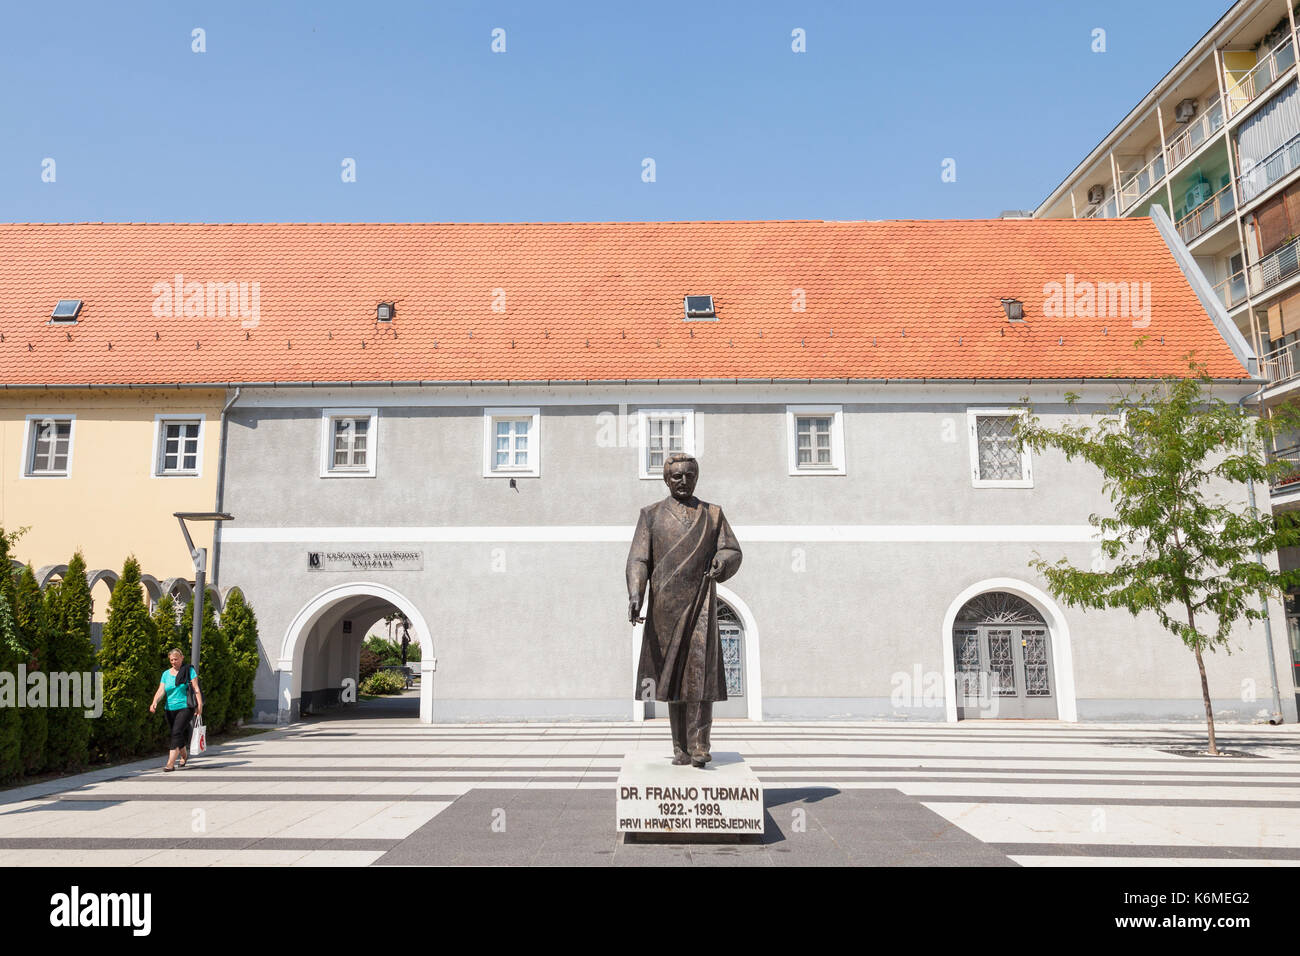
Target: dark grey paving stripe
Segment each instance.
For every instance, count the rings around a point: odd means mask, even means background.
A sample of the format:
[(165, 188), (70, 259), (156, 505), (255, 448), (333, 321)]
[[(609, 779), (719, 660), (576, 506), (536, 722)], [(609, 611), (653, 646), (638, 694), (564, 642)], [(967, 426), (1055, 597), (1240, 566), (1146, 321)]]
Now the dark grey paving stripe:
[[(1204, 757), (1177, 758), (1170, 756), (1039, 756), (1035, 755), (993, 756), (986, 754), (864, 754), (860, 752), (818, 752), (801, 755), (809, 758), (861, 759), (886, 757), (893, 760), (987, 761), (993, 759), (1070, 762), (1147, 763), (1160, 762), (1180, 767), (1204, 764), (1218, 766), (1228, 765), (1226, 758)], [(404, 759), (443, 759), (464, 758), (501, 760), (536, 759), (538, 754), (485, 754), (478, 755), (438, 753), (410, 753), (394, 754), (375, 752), (337, 754), (282, 752), (276, 751), (269, 755), (277, 759), (351, 760), (395, 758)], [(554, 758), (570, 760), (622, 760), (624, 755), (604, 753), (557, 753)], [(745, 753), (746, 760), (790, 759), (794, 755), (787, 751), (775, 753)], [(1300, 762), (1300, 753), (1293, 759), (1261, 756), (1257, 758), (1282, 766)], [(1231, 765), (1236, 765), (1241, 758), (1234, 758)]]
[(183, 794), (135, 793), (107, 793), (102, 796), (60, 796), (49, 802), (54, 803), (113, 803), (143, 801), (174, 802), (219, 801), (246, 802), (440, 802), (455, 801), (460, 793), (442, 794), (322, 794), (252, 793), (236, 794), (223, 791), (219, 793)]
[(485, 780), (512, 782), (577, 782), (582, 780), (599, 779), (616, 780), (617, 774), (589, 774), (578, 776), (496, 775), (473, 774), (447, 775), (390, 774), (384, 775), (260, 775), (255, 772), (238, 775), (215, 773), (204, 773), (201, 778), (195, 775), (190, 779), (200, 779), (204, 782), (246, 782), (267, 783), (290, 782), (429, 782), (469, 782)]
[[(757, 774), (827, 772), (859, 775), (872, 773), (917, 771), (950, 773), (957, 779), (965, 779), (966, 775), (998, 772), (1010, 775), (1104, 775), (1128, 778), (1150, 777), (1181, 778), (1196, 774), (1240, 778), (1298, 778), (1300, 772), (1228, 769), (1228, 765), (1218, 764), (1225, 769), (1212, 774), (1196, 768), (1165, 769), (1137, 769), (1014, 767), (1005, 768), (990, 766), (973, 767), (907, 766), (862, 763), (853, 765), (796, 764), (752, 767)], [(547, 765), (513, 765), (497, 767), (468, 764), (452, 764), (439, 767), (417, 767), (405, 768), (383, 765), (348, 767), (349, 771), (392, 774), (395, 779), (411, 779), (423, 779), (415, 775), (441, 769), (457, 773), (537, 772), (619, 773), (619, 766), (587, 767), (558, 767)], [(238, 768), (227, 766), (203, 769), (201, 776), (205, 779), (222, 770), (241, 770), (253, 773), (308, 773), (312, 768), (251, 762)], [(1188, 781), (1192, 786), (1200, 781)]]
[[(554, 791), (483, 789), (472, 792), (436, 816), (379, 859), (375, 865), (557, 865), (562, 866), (803, 865), (926, 866), (1016, 866), (1007, 857), (898, 790), (842, 791), (821, 787), (765, 791), (765, 832), (757, 843), (626, 843), (613, 831), (615, 795), (608, 790)], [(489, 824), (499, 816), (507, 825), (499, 832)], [(807, 824), (795, 829), (794, 820)]]
[[(818, 771), (860, 773), (915, 770), (932, 772), (941, 771), (958, 775), (998, 772), (1010, 774), (1057, 775), (1082, 774), (1121, 776), (1126, 778), (1145, 777), (1169, 777), (1180, 778), (1198, 774), (1205, 776), (1212, 775), (1198, 768), (1166, 769), (1151, 769), (1061, 768), (1035, 767), (1030, 768), (985, 766), (979, 767), (955, 767), (931, 766), (902, 767), (894, 765), (859, 764), (850, 766), (796, 764), (785, 766), (753, 767), (757, 773), (794, 773)], [(1234, 769), (1240, 765), (1234, 760), (1231, 765), (1222, 763), (1217, 766), (1224, 768), (1212, 776), (1234, 777), (1300, 778), (1300, 772)], [(1194, 785), (1200, 781), (1188, 781), (1189, 785)], [(938, 761), (947, 758), (934, 758)]]
[[(501, 767), (472, 764), (451, 764), (439, 766), (397, 767), (390, 764), (377, 764), (346, 767), (325, 767), (321, 769), (365, 773), (384, 773), (404, 776), (408, 771), (414, 773), (428, 773), (432, 771), (469, 772), (495, 772), (499, 771), (520, 772), (560, 772), (583, 773), (589, 768), (584, 764), (569, 766), (540, 765), (514, 765)], [(219, 766), (212, 764), (210, 772), (205, 766), (202, 776), (206, 779), (211, 773), (227, 771), (307, 773), (314, 768), (294, 765), (261, 764), (251, 761), (237, 765), (227, 762)], [(594, 769), (615, 773), (620, 770), (617, 765)]]
[(1300, 801), (1221, 799), (1208, 798), (1200, 799), (1174, 799), (1152, 798), (1049, 796), (1034, 797), (1020, 796), (943, 794), (939, 795), (914, 794), (915, 798), (924, 803), (975, 803), (983, 805), (1005, 804), (1111, 806), (1203, 807), (1224, 808), (1300, 808)]
[(1009, 856), (1140, 857), (1199, 859), (1286, 860), (1300, 860), (1300, 848), (1280, 847), (1132, 845), (1102, 844), (1091, 845), (1077, 844), (1026, 844), (990, 843), (988, 845)]
[(186, 838), (45, 837), (18, 837), (0, 838), (0, 850), (35, 849), (119, 850), (136, 849), (154, 849), (161, 850), (184, 849), (293, 850), (348, 850), (387, 851), (400, 844), (400, 840), (332, 838), (300, 838), (216, 837)]
[[(766, 740), (856, 740), (871, 743), (983, 743), (1014, 744), (1114, 744), (1135, 747), (1161, 747), (1168, 744), (1199, 743), (1205, 740), (1205, 735), (1172, 731), (1152, 736), (1128, 737), (1107, 735), (1062, 737), (1047, 733), (1006, 735), (972, 734), (734, 734), (719, 734), (715, 730), (714, 744), (727, 740), (761, 741)], [(427, 734), (305, 734), (289, 738), (295, 741), (354, 739), (360, 740), (433, 741), (437, 743), (500, 743), (509, 744), (532, 743), (580, 744), (595, 740), (604, 741), (616, 740), (637, 743), (646, 739), (645, 735), (597, 734), (564, 735), (552, 734), (536, 734), (513, 736), (467, 734), (462, 736)], [(1219, 745), (1248, 745), (1255, 747), (1296, 747), (1295, 741), (1270, 737), (1219, 737)], [(666, 740), (669, 728), (663, 727), (663, 733)]]
[[(1149, 780), (1135, 779), (1129, 775), (1107, 780), (1086, 777), (1039, 779), (1028, 777), (992, 777), (921, 775), (897, 775), (873, 777), (866, 775), (831, 777), (818, 777), (789, 773), (774, 776), (765, 770), (755, 770), (763, 784), (788, 783), (819, 784), (831, 785), (838, 780), (847, 783), (869, 783), (874, 781), (891, 786), (907, 783), (978, 783), (1012, 785), (1084, 785), (1136, 787), (1146, 786), (1211, 787), (1287, 787), (1288, 783), (1234, 779), (1183, 781), (1160, 779)], [(399, 773), (384, 775), (261, 775), (256, 770), (243, 774), (206, 773), (192, 778), (208, 782), (353, 782), (358, 783), (381, 782), (548, 782), (555, 783), (600, 782), (615, 783), (617, 772), (590, 772), (580, 775), (551, 776), (500, 774), (490, 772), (437, 775)]]
[[(1037, 780), (1032, 778), (927, 776), (917, 775), (913, 776), (893, 776), (876, 778), (883, 784), (893, 785), (907, 783), (956, 783), (963, 784), (978, 783), (1012, 785), (1083, 785), (1125, 787), (1168, 786), (1188, 789), (1200, 787), (1287, 787), (1289, 783), (1272, 783), (1268, 781), (1208, 780), (1186, 781), (1144, 780), (1125, 777), (1112, 780), (1100, 780), (1093, 778), (1055, 778), (1047, 780)], [(793, 774), (776, 777), (769, 776), (761, 771), (756, 772), (764, 784), (792, 782), (804, 783), (821, 782), (832, 783), (836, 778), (806, 777)], [(843, 783), (859, 783), (872, 781), (870, 777), (841, 777)]]

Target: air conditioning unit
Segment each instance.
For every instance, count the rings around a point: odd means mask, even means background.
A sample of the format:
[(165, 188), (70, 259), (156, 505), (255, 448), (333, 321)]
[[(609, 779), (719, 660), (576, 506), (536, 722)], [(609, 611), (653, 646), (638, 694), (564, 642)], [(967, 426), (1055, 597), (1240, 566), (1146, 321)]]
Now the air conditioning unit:
[(1195, 114), (1197, 109), (1197, 101), (1193, 98), (1186, 98), (1179, 102), (1175, 108), (1175, 119), (1177, 123), (1182, 124), (1191, 120)]
[(1096, 184), (1088, 187), (1087, 198), (1089, 205), (1096, 205), (1101, 203), (1105, 196), (1105, 187), (1101, 184)]

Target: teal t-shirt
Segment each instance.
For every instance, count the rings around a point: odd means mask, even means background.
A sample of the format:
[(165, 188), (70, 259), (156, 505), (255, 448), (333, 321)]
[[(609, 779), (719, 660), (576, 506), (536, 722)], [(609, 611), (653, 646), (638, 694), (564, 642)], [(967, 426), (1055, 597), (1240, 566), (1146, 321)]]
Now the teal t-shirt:
[[(179, 710), (187, 707), (187, 698), (186, 689), (188, 681), (184, 679), (177, 681), (177, 675), (173, 675), (169, 667), (161, 676), (161, 683), (166, 690), (166, 705), (168, 709)], [(195, 680), (196, 676), (194, 669), (191, 665), (188, 669), (189, 673), (189, 681)]]

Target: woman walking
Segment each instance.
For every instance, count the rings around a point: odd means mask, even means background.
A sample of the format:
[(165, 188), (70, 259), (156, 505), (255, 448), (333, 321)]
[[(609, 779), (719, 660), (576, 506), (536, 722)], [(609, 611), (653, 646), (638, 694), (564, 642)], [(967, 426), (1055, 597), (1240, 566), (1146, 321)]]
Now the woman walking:
[(170, 731), (170, 753), (163, 771), (170, 772), (176, 768), (178, 757), (180, 767), (186, 766), (191, 727), (194, 716), (202, 714), (203, 700), (195, 669), (184, 662), (184, 656), (180, 649), (174, 648), (168, 652), (170, 667), (162, 673), (159, 686), (150, 707), (150, 712), (155, 714), (158, 702), (166, 695), (165, 713)]

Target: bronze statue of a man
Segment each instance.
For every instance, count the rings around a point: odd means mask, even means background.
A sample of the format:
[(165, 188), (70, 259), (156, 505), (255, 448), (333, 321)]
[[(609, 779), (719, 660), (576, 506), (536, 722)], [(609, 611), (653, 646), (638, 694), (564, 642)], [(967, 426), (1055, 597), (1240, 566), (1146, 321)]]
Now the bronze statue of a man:
[[(637, 677), (637, 697), (668, 702), (675, 764), (702, 767), (711, 759), (709, 747), (713, 702), (727, 699), (717, 614), (716, 582), (729, 580), (738, 570), (743, 555), (721, 508), (693, 496), (699, 473), (698, 462), (690, 455), (675, 452), (664, 460), (664, 478), (671, 496), (641, 509), (626, 567), (630, 621), (645, 624)], [(649, 595), (644, 619), (637, 617), (648, 582)]]

